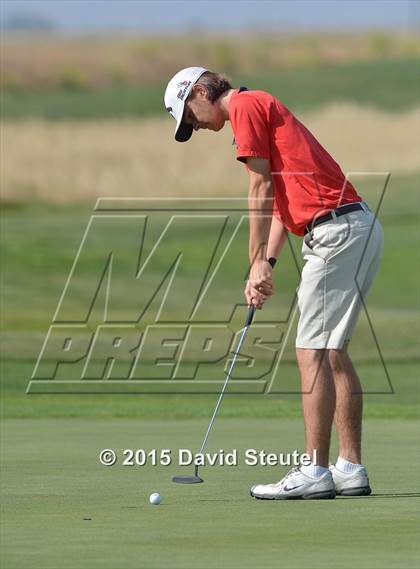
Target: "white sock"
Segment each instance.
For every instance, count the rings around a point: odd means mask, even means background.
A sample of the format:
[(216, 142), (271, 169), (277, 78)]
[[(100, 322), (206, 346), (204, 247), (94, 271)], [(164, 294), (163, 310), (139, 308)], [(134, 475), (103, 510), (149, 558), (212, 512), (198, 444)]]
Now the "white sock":
[(338, 457), (337, 461), (335, 465), (337, 469), (343, 472), (350, 473), (354, 472), (355, 470), (361, 466), (360, 464), (356, 464), (348, 461), (344, 458)]
[(323, 474), (329, 470), (327, 467), (323, 467), (318, 465), (311, 464), (309, 465), (303, 465), (300, 469), (304, 474), (313, 478), (318, 478), (323, 475)]

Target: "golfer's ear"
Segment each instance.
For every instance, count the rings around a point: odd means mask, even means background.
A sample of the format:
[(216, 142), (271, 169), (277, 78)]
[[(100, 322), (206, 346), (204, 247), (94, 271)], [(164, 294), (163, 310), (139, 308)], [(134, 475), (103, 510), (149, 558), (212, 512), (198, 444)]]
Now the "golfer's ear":
[(207, 91), (205, 87), (201, 85), (198, 84), (193, 86), (191, 93), (193, 93), (193, 98), (199, 95), (203, 96), (207, 96)]
[(247, 169), (250, 177), (261, 178), (267, 180), (271, 180), (271, 174), (270, 161), (266, 159), (262, 158), (254, 157), (247, 157)]

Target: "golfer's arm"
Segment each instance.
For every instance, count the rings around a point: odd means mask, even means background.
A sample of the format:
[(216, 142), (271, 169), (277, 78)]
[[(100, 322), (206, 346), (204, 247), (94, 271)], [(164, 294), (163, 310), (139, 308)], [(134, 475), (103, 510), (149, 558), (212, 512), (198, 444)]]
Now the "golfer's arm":
[(271, 257), (277, 259), (283, 247), (287, 237), (287, 230), (284, 226), (280, 220), (273, 215), (271, 223), (270, 235), (269, 236), (267, 251), (267, 258)]
[(249, 213), (249, 259), (251, 264), (257, 260), (267, 260), (267, 249), (270, 235), (270, 231), (272, 219), (273, 199), (272, 185), (270, 167), (269, 161), (261, 158), (248, 158), (247, 162), (249, 178), (248, 203)]

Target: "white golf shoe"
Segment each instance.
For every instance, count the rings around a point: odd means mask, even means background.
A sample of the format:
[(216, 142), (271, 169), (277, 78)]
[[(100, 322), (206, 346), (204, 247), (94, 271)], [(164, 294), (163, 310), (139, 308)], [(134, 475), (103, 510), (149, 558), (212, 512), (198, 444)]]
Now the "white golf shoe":
[(335, 465), (331, 465), (330, 467), (336, 490), (337, 495), (348, 496), (366, 496), (371, 494), (371, 489), (367, 472), (364, 466), (360, 465), (357, 469), (350, 473), (344, 472), (338, 469)]
[(291, 469), (283, 479), (276, 483), (270, 484), (260, 484), (252, 486), (250, 490), (250, 495), (258, 499), (279, 500), (288, 499), (331, 499), (335, 498), (336, 494), (334, 483), (330, 470), (317, 478), (313, 478), (305, 474), (298, 467)]

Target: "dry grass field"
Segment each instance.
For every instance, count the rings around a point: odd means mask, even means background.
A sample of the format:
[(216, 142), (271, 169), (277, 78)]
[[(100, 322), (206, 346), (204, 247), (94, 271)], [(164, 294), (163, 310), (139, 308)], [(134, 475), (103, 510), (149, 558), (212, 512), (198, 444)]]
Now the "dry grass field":
[[(233, 195), (245, 195), (246, 177), (242, 165), (235, 160), (229, 122), (219, 134), (202, 131), (186, 144), (175, 143), (173, 139), (174, 121), (164, 114), (161, 118), (72, 122), (68, 121), (51, 122), (38, 120), (20, 121), (5, 121), (2, 126), (2, 198), (9, 201), (38, 200), (61, 202), (92, 200), (98, 197)], [(419, 143), (418, 128), (420, 113), (418, 109), (392, 113), (350, 104), (335, 104), (298, 116), (338, 161), (345, 172), (375, 172), (410, 173), (419, 170)]]
[(176, 69), (191, 65), (191, 56), (202, 65), (212, 69), (222, 69), (226, 72), (239, 74), (258, 73), (263, 69), (267, 72), (301, 65), (369, 61), (385, 58), (395, 60), (418, 56), (419, 47), (416, 35), (376, 31), (368, 33), (316, 33), (294, 34), (290, 32), (257, 34), (252, 31), (248, 33), (224, 35), (193, 32), (186, 37), (173, 36), (157, 37), (90, 37), (62, 38), (51, 36), (16, 38), (5, 36), (2, 40), (2, 51), (0, 63), (1, 82), (3, 87), (14, 90), (60, 88), (70, 90), (78, 90), (102, 88), (117, 84), (140, 84), (145, 82), (165, 80)]

